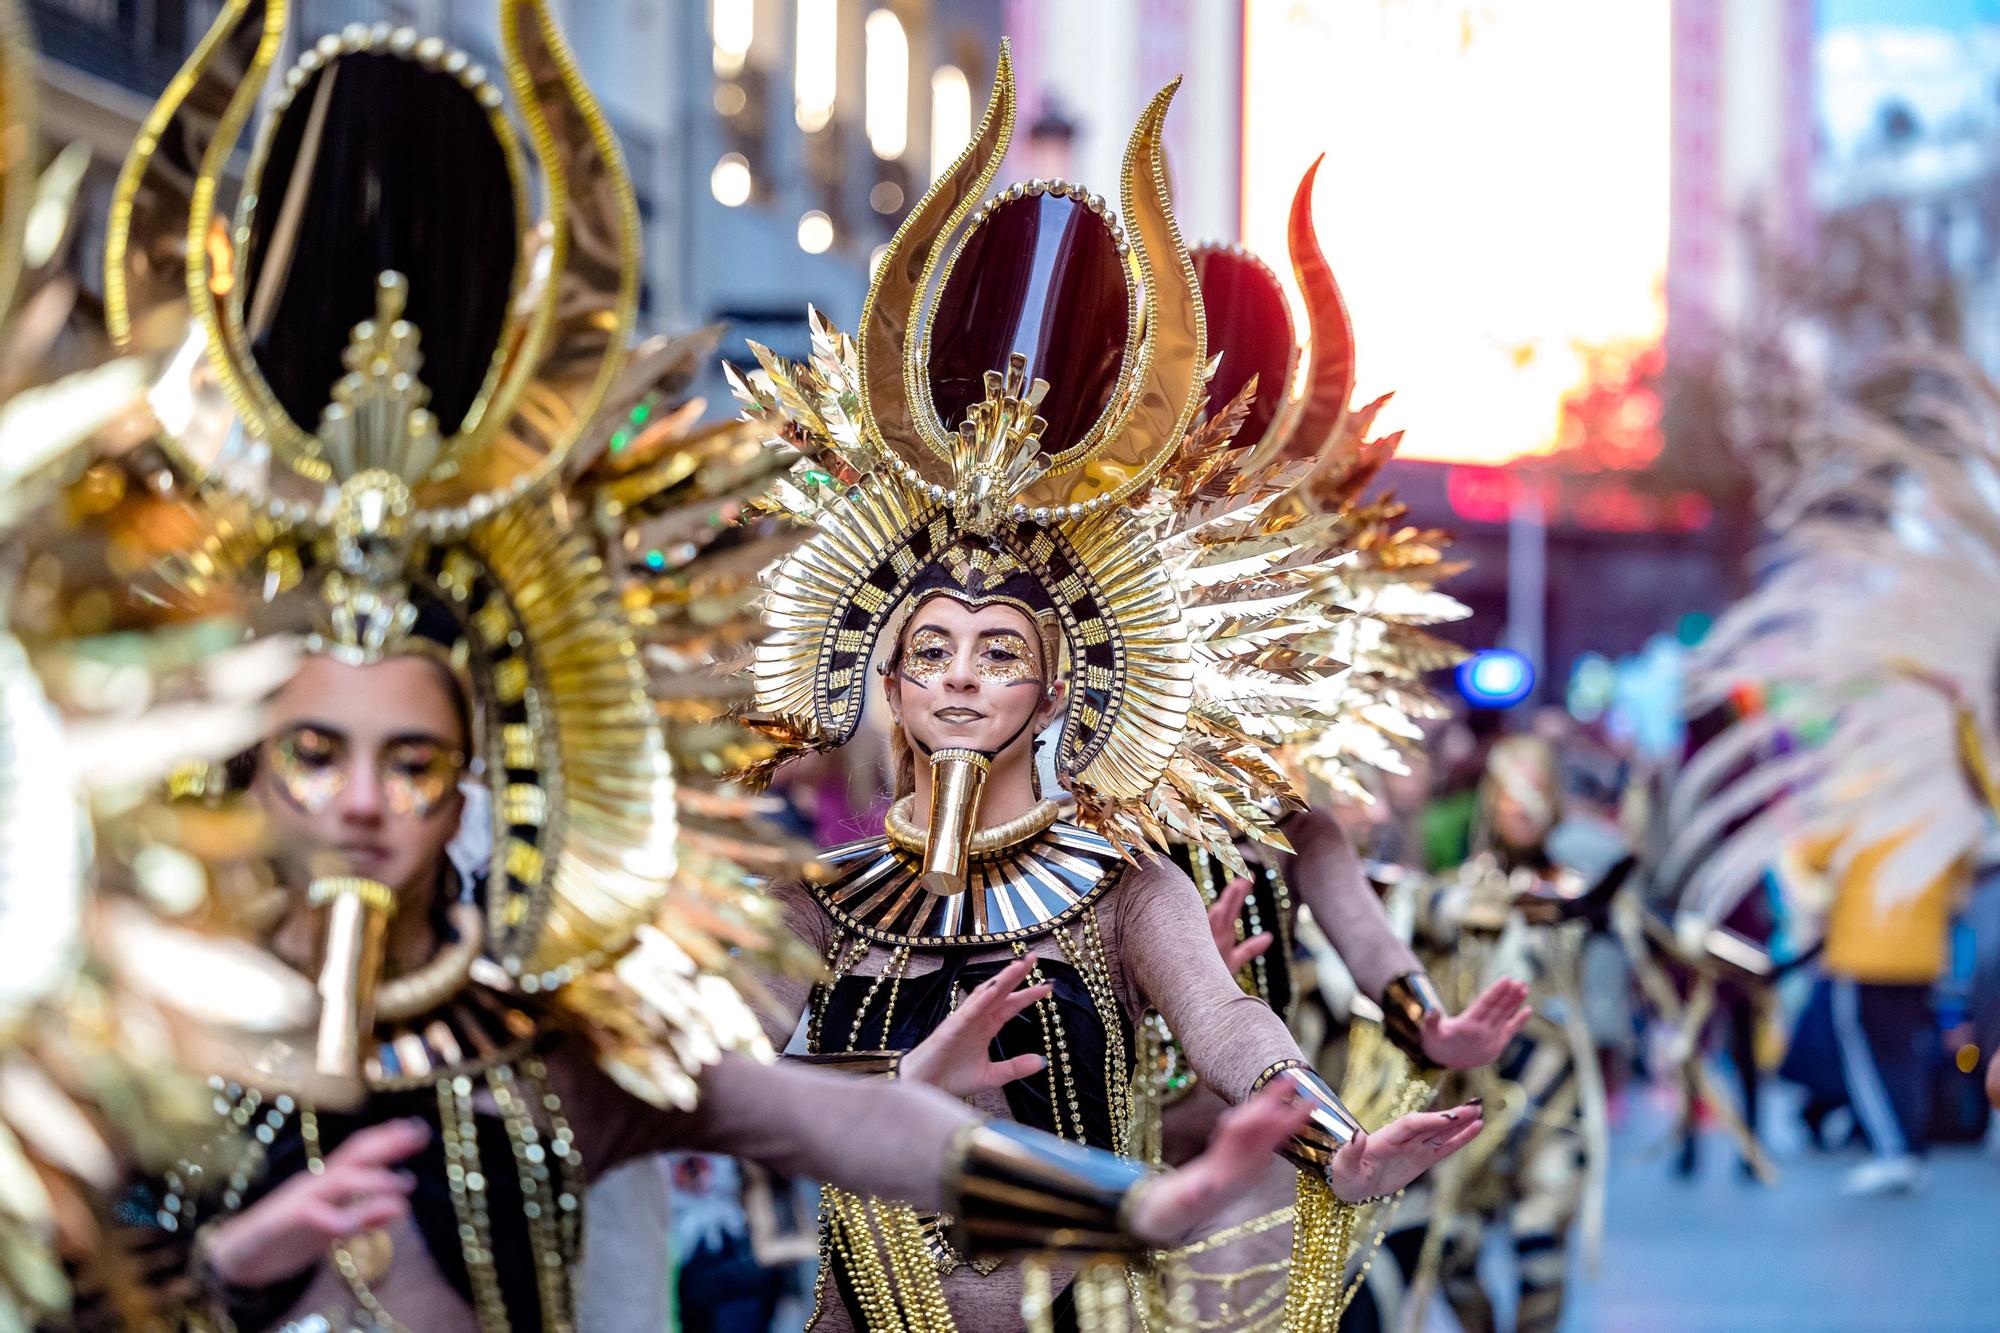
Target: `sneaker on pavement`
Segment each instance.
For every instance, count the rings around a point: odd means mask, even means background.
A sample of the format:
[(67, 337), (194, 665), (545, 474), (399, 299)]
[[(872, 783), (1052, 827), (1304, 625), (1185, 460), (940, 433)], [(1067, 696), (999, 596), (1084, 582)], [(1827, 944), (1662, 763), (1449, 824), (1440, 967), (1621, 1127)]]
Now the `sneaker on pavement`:
[(1842, 1194), (1871, 1197), (1914, 1192), (1923, 1186), (1927, 1176), (1925, 1168), (1920, 1160), (1910, 1155), (1885, 1158), (1872, 1158), (1852, 1168), (1843, 1181)]

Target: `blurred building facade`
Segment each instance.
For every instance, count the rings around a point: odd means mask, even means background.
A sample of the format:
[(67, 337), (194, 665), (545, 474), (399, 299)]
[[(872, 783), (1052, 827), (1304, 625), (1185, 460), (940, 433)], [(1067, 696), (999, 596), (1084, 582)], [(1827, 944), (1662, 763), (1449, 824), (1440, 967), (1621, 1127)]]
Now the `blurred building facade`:
[[(971, 0), (565, 0), (557, 4), (576, 54), (623, 143), (645, 227), (646, 269), (640, 318), (647, 329), (682, 329), (717, 320), (795, 354), (803, 350), (804, 309), (812, 303), (850, 324), (858, 314), (872, 256), (928, 181), (935, 161), (960, 149), (987, 94), (1000, 29), (999, 5)], [(221, 0), (29, 0), (29, 12), (45, 57), (46, 132), (52, 142), (86, 142), (94, 152), (92, 216), (101, 219), (117, 168), (145, 113), (222, 8)], [(477, 59), (493, 63), (498, 47), (497, 7), (489, 0), (294, 0), (293, 38), (303, 42), (353, 23), (391, 23), (442, 35)]]
[[(1253, 103), (1267, 128), (1310, 88), (1270, 95), (1271, 32), (1315, 19), (1262, 0), (557, 0), (572, 43), (627, 151), (647, 237), (641, 322), (651, 331), (723, 323), (725, 355), (742, 361), (746, 337), (803, 356), (808, 304), (852, 328), (875, 256), (909, 205), (966, 141), (985, 100), (1001, 35), (1016, 48), (1020, 119), (1002, 179), (1062, 176), (1113, 194), (1126, 137), (1147, 96), (1177, 75), (1187, 76), (1168, 123), (1167, 155), (1185, 235), (1195, 240), (1238, 241), (1251, 214), (1246, 179), (1268, 195), (1323, 149), (1322, 231), (1361, 216), (1401, 218), (1415, 233), (1357, 231), (1331, 259), (1363, 287), (1381, 245), (1464, 247), (1477, 239), (1463, 201), (1411, 219), (1401, 198), (1355, 170), (1357, 153), (1417, 113), (1390, 102), (1332, 124), (1300, 112), (1286, 133), (1300, 161), (1252, 174)], [(1509, 635), (1535, 658), (1549, 699), (1586, 648), (1629, 653), (1684, 614), (1726, 601), (1733, 550), (1716, 540), (1713, 509), (1699, 492), (1634, 486), (1631, 470), (1659, 445), (1658, 356), (1642, 345), (1620, 349), (1603, 382), (1545, 391), (1553, 456), (1536, 465), (1400, 462), (1391, 476), (1421, 522), (1455, 529), (1474, 566), (1455, 588), (1477, 613), (1461, 637), (1485, 644)], [(1593, 113), (1582, 58), (1608, 35), (1661, 61), (1668, 112), (1635, 121), (1633, 159), (1665, 162), (1663, 271), (1666, 345), (1675, 357), (1703, 355), (1746, 298), (1746, 219), (1787, 237), (1808, 236), (1814, 215), (1815, 0), (1661, 0), (1631, 9), (1564, 10), (1578, 87), (1544, 100), (1560, 124)], [(49, 137), (91, 145), (97, 217), (141, 117), (221, 8), (222, 0), (27, 0), (43, 51)], [(1863, 208), (1889, 197), (1953, 262), (1991, 278), (1995, 265), (1991, 148), (1974, 168), (1915, 172), (1938, 154), (1891, 145), (1837, 189), (1818, 182), (1821, 206)], [(1342, 17), (1336, 47), (1393, 39), (1406, 63), (1435, 46), (1436, 69), (1411, 63), (1408, 80), (1504, 79), (1511, 50), (1546, 60), (1548, 35), (1485, 0), (1369, 0), (1382, 12)], [(437, 33), (490, 63), (498, 46), (493, 0), (293, 0), (300, 40), (353, 23), (409, 24)], [(1358, 327), (1365, 382), (1388, 323), (1442, 331), (1464, 321), (1464, 286), (1441, 261), (1375, 321)], [(1575, 163), (1576, 197), (1513, 204), (1553, 216), (1618, 194), (1597, 181), (1616, 141)], [(1546, 376), (1562, 330), (1543, 329), (1522, 372)], [(1491, 283), (1524, 285), (1519, 310), (1531, 306), (1534, 276), (1491, 264)], [(1449, 401), (1452, 392), (1390, 380), (1362, 388)], [(1607, 448), (1577, 422), (1626, 421)], [(1510, 207), (1499, 184), (1459, 183), (1497, 207)], [(1404, 130), (1448, 132), (1434, 106)], [(85, 272), (97, 269), (100, 229), (83, 238)], [(729, 409), (718, 373), (704, 387), (716, 412)], [(1480, 435), (1476, 401), (1463, 434)]]

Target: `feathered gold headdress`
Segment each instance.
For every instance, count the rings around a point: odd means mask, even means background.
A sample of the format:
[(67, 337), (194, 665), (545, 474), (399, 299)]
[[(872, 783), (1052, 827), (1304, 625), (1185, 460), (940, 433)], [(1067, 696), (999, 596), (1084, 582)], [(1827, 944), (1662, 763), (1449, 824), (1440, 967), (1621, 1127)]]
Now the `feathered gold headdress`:
[(1421, 744), (1420, 721), (1445, 716), (1448, 709), (1424, 684), (1427, 674), (1463, 659), (1462, 650), (1430, 633), (1430, 627), (1465, 617), (1467, 608), (1435, 586), (1461, 568), (1445, 560), (1447, 534), (1406, 524), (1406, 508), (1389, 495), (1367, 496), (1402, 435), (1368, 436), (1388, 394), (1354, 409), (1355, 339), (1350, 317), (1313, 223), (1313, 191), (1320, 162), (1313, 163), (1296, 189), (1289, 219), (1287, 247), (1308, 317), (1308, 340), (1302, 347), (1294, 333), (1290, 303), (1275, 272), (1240, 246), (1203, 245), (1193, 252), (1213, 350), (1221, 360), (1210, 385), (1213, 402), (1233, 402), (1244, 416), (1237, 436), (1252, 468), (1303, 462), (1311, 468), (1267, 513), (1267, 524), (1333, 519), (1336, 543), (1350, 552), (1316, 582), (1311, 599), (1327, 609), (1329, 625), (1314, 645), (1349, 665), (1323, 731), (1288, 730), (1278, 749), (1284, 767), (1297, 783), (1313, 779), (1346, 796), (1366, 798), (1365, 769), (1405, 773), (1407, 752)]
[(1344, 663), (1330, 650), (1342, 613), (1321, 596), (1328, 579), (1349, 558), (1347, 520), (1284, 500), (1313, 470), (1312, 458), (1275, 458), (1236, 439), (1241, 402), (1198, 425), (1211, 366), (1202, 298), (1167, 197), (1161, 139), (1171, 85), (1142, 114), (1124, 155), (1123, 229), (1098, 197), (1060, 181), (1017, 185), (980, 205), (1007, 145), (1015, 113), (1012, 69), (1003, 46), (990, 103), (972, 143), (913, 210), (879, 264), (855, 342), (814, 317), (812, 360), (794, 365), (756, 347), (763, 370), (735, 384), (752, 417), (806, 457), (766, 503), (817, 531), (765, 579), (772, 633), (755, 658), (758, 720), (785, 750), (840, 746), (860, 721), (868, 659), (899, 604), (930, 568), (968, 538), (1004, 552), (1039, 581), (1059, 619), (1072, 675), (1056, 763), (1083, 819), (1123, 846), (1199, 840), (1233, 862), (1232, 827), (1281, 843), (1271, 816), (1296, 796), (1272, 755), (1287, 739), (1324, 733), (1341, 702)]

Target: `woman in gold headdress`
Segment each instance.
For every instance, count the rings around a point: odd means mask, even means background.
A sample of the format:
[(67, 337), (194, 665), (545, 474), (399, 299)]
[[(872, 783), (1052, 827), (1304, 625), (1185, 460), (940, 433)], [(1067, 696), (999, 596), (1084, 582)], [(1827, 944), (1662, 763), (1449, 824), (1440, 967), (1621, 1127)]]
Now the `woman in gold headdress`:
[[(108, 264), (114, 327), (192, 307), (188, 347), (153, 393), (180, 464), (198, 479), (203, 540), (172, 562), (161, 597), (247, 596), (305, 634), (307, 661), (270, 702), (262, 741), (229, 775), (274, 829), (280, 902), (264, 941), (276, 957), (319, 978), (318, 1029), (271, 1041), (215, 1086), (222, 1144), (165, 1177), (154, 1205), (160, 1227), (194, 1241), (203, 1322), (246, 1329), (299, 1320), (341, 1329), (572, 1328), (584, 1185), (607, 1165), (665, 1145), (727, 1151), (961, 1215), (972, 1248), (1132, 1248), (1175, 1241), (1305, 1114), (1275, 1094), (1238, 1121), (1204, 1166), (1143, 1187), (1145, 1169), (984, 1118), (936, 1092), (763, 1063), (768, 1048), (731, 980), (739, 952), (779, 962), (768, 918), (733, 859), (771, 855), (754, 810), (724, 789), (676, 782), (672, 753), (699, 752), (704, 732), (663, 728), (632, 624), (596, 552), (566, 517), (591, 489), (549, 485), (622, 370), (636, 289), (635, 214), (608, 128), (579, 80), (545, 4), (514, 0), (501, 6), (506, 68), (534, 137), (549, 216), (526, 217), (526, 169), (497, 87), (458, 52), (407, 31), (357, 27), (310, 47), (272, 105), (230, 245), (212, 213), (219, 173), (285, 35), (282, 6), (231, 5), (154, 114), (122, 177)], [(941, 1050), (929, 1067), (940, 1080), (981, 1076), (985, 1057)], [(477, 833), (462, 870), (446, 854), (459, 833)]]
[(1584, 847), (1590, 863), (1572, 866), (1557, 854), (1565, 798), (1556, 751), (1540, 736), (1510, 735), (1494, 743), (1477, 794), (1472, 857), (1454, 873), (1410, 890), (1420, 942), (1447, 996), (1465, 995), (1498, 975), (1530, 983), (1536, 1013), (1496, 1065), (1453, 1076), (1484, 1099), (1496, 1132), (1426, 1184), (1405, 1221), (1421, 1223), (1390, 1244), (1409, 1277), (1420, 1312), (1435, 1284), (1466, 1328), (1491, 1328), (1496, 1316), (1477, 1263), (1484, 1238), (1497, 1229), (1509, 1236), (1517, 1264), (1517, 1326), (1546, 1331), (1559, 1327), (1565, 1297), (1571, 1232), (1581, 1220), (1587, 1236), (1599, 1223), (1607, 1128), (1604, 1086), (1585, 1008), (1583, 949), (1633, 865), (1613, 836)]
[[(1012, 130), (1013, 78), (1003, 51), (989, 111), (973, 144), (915, 208), (878, 268), (855, 344), (820, 325), (810, 366), (760, 353), (765, 371), (739, 387), (754, 415), (807, 457), (770, 502), (818, 530), (765, 580), (774, 634), (756, 653), (758, 723), (785, 751), (840, 746), (853, 736), (877, 659), (895, 729), (899, 795), (883, 836), (828, 851), (830, 881), (778, 889), (794, 929), (822, 953), (832, 977), (808, 995), (792, 987), (772, 1030), (787, 1032), (802, 1009), (815, 1055), (881, 1067), (934, 1033), (947, 1034), (966, 990), (1030, 980), (994, 1047), (1018, 1079), (1003, 1090), (957, 1084), (982, 1107), (1099, 1147), (1126, 1148), (1135, 1128), (1130, 1086), (1135, 1024), (1149, 1007), (1166, 1014), (1202, 1079), (1232, 1102), (1273, 1081), (1291, 1081), (1314, 1101), (1314, 1122), (1290, 1146), (1308, 1216), (1292, 1274), (1297, 1327), (1331, 1326), (1344, 1204), (1393, 1190), (1478, 1132), (1476, 1111), (1416, 1115), (1363, 1135), (1265, 1003), (1240, 991), (1208, 945), (1202, 903), (1185, 874), (1146, 850), (1185, 838), (1207, 842), (1233, 865), (1235, 829), (1282, 842), (1264, 809), (1294, 798), (1265, 753), (1263, 711), (1315, 715), (1336, 667), (1311, 640), (1331, 616), (1313, 597), (1315, 582), (1341, 554), (1334, 519), (1264, 513), (1304, 469), (1264, 466), (1230, 441), (1231, 420), (1193, 430), (1207, 362), (1201, 300), (1164, 191), (1160, 136), (1171, 88), (1143, 113), (1126, 156), (1123, 229), (1098, 197), (1059, 181), (1018, 185), (982, 204)], [(834, 1194), (828, 1202), (826, 1326), (897, 1327), (898, 1289), (925, 1282), (928, 1318), (988, 1328), (1019, 1300), (1024, 1272), (963, 1267), (933, 1225)], [(1090, 1325), (1100, 1304), (1125, 1294), (1028, 1274), (1030, 1299), (1058, 1326)], [(1070, 819), (1041, 790), (1045, 767), (1076, 802)], [(919, 1265), (926, 1247), (944, 1280), (932, 1291)], [(1051, 758), (1038, 763), (1041, 733), (1061, 722)]]

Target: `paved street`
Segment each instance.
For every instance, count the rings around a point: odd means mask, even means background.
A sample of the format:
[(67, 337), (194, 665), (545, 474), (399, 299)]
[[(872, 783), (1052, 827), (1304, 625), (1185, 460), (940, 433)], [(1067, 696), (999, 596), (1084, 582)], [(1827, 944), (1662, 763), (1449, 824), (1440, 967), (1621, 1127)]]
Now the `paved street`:
[(1773, 1189), (1740, 1181), (1727, 1142), (1718, 1134), (1707, 1139), (1701, 1179), (1689, 1184), (1673, 1180), (1665, 1157), (1649, 1154), (1659, 1125), (1650, 1107), (1615, 1137), (1604, 1263), (1597, 1278), (1580, 1277), (1566, 1327), (1579, 1333), (1697, 1333), (1778, 1330), (1818, 1333), (1965, 1332), (2000, 1329), (2000, 1161), (1990, 1149), (1950, 1149), (1934, 1153), (1929, 1189), (1917, 1196), (1872, 1201), (1843, 1198), (1837, 1188), (1849, 1159), (1806, 1154), (1791, 1132), (1795, 1119), (1773, 1114), (1782, 1181)]

